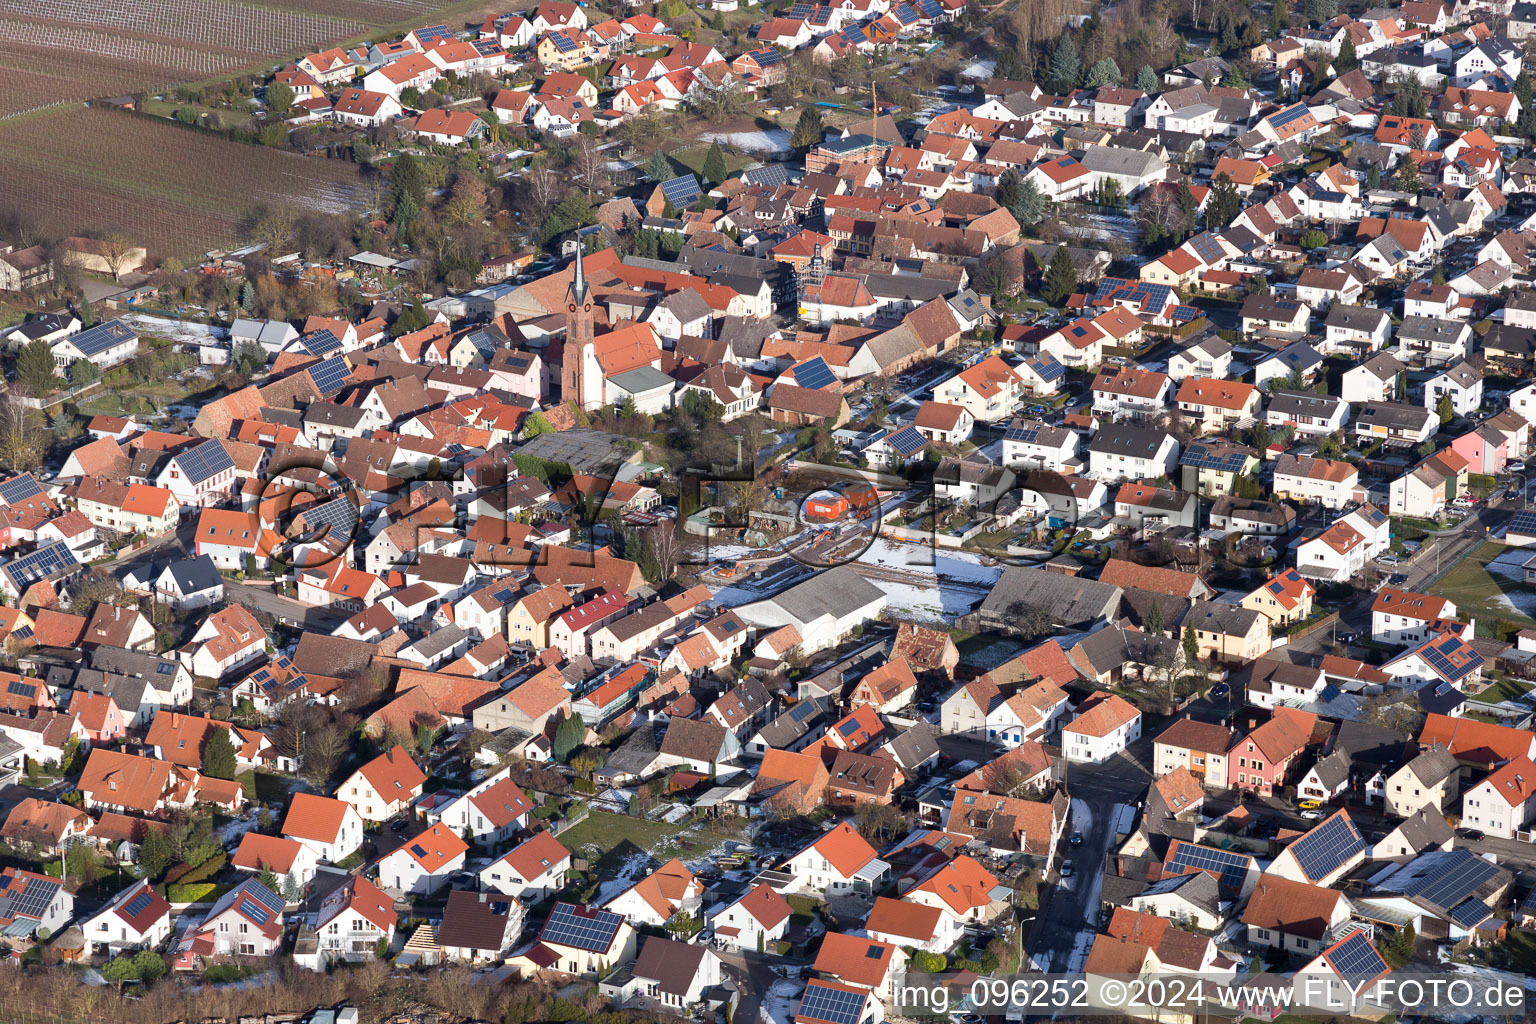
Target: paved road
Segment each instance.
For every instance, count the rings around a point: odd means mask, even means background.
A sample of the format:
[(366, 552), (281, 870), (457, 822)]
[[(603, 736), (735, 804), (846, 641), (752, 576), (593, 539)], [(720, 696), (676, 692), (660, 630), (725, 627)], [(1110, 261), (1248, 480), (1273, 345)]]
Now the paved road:
[(778, 977), (772, 970), (773, 965), (785, 966), (789, 962), (781, 958), (768, 959), (754, 952), (740, 952), (716, 951), (734, 975), (742, 998), (732, 1019), (740, 1024), (758, 1024), (763, 1002)]
[(301, 626), (307, 630), (328, 633), (345, 622), (349, 616), (329, 609), (309, 606), (291, 598), (274, 593), (269, 583), (259, 582), (245, 583), (226, 579), (226, 599), (256, 607), (283, 623), (294, 626)]
[(1028, 945), (1029, 953), (1042, 970), (1062, 972), (1080, 969), (1100, 920), (1100, 884), (1105, 857), (1114, 841), (1113, 808), (1118, 803), (1138, 803), (1152, 778), (1141, 762), (1150, 759), (1151, 739), (1146, 738), (1133, 747), (1130, 756), (1117, 755), (1102, 765), (1070, 764), (1066, 770), (1066, 790), (1073, 800), (1073, 820), (1066, 831), (1068, 837), (1075, 828), (1083, 832), (1083, 844), (1071, 848), (1064, 837), (1061, 855), (1072, 861), (1073, 876), (1047, 888), (1042, 897)]
[[(1456, 532), (1440, 536), (1411, 560), (1393, 568), (1407, 578), (1399, 587), (1409, 591), (1425, 592), (1482, 544), (1494, 537), (1523, 505), (1522, 501), (1501, 499), (1496, 502), (1479, 506), (1478, 510), (1467, 518)], [(1352, 631), (1368, 637), (1371, 625), (1370, 601), (1357, 601), (1340, 610), (1339, 624), (1333, 629), (1317, 631), (1290, 643), (1284, 651), (1291, 659), (1317, 657), (1330, 652), (1337, 632)]]

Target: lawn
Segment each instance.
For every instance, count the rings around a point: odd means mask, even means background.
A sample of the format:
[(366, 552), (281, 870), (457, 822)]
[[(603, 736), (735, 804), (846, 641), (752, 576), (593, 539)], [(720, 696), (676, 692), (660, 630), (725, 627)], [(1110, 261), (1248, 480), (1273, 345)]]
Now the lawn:
[(1478, 695), (1477, 700), (1489, 703), (1497, 703), (1509, 700), (1515, 700), (1529, 692), (1532, 687), (1532, 682), (1506, 677), (1502, 677), (1492, 684), (1489, 688)]
[(666, 852), (669, 857), (675, 853), (676, 840), (687, 831), (686, 827), (646, 819), (594, 811), (583, 821), (559, 835), (560, 842), (569, 849), (587, 858), (591, 865), (600, 872), (621, 866), (631, 850), (637, 848), (656, 856), (658, 851)]
[[(679, 173), (688, 171), (700, 176), (712, 144), (702, 143), (689, 149), (672, 151), (666, 154), (674, 167), (679, 168)], [(727, 151), (723, 153), (728, 172), (734, 173), (758, 162), (749, 157)]]
[(1486, 565), (1506, 551), (1503, 545), (1490, 541), (1477, 547), (1429, 588), (1430, 593), (1454, 601), (1460, 617), (1471, 615), (1478, 618), (1478, 635), (1492, 636), (1494, 620), (1501, 619), (1526, 627), (1536, 626), (1536, 619), (1522, 609), (1536, 607), (1536, 591), (1510, 580), (1497, 577), (1487, 572)]

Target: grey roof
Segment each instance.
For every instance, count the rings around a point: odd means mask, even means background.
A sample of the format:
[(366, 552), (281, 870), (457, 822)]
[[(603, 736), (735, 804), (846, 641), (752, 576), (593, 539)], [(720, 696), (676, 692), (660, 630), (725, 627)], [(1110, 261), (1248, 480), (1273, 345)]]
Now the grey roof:
[(1453, 383), (1465, 388), (1470, 388), (1476, 385), (1482, 378), (1482, 374), (1463, 359), (1443, 371), (1438, 376), (1446, 378)]
[(1089, 452), (1128, 455), (1138, 457), (1149, 457), (1155, 454), (1169, 436), (1167, 432), (1155, 429), (1124, 424), (1112, 424), (1099, 430), (1089, 444)]
[(1118, 586), (1066, 575), (1037, 567), (1011, 566), (1005, 570), (978, 610), (978, 615), (1004, 624), (1017, 617), (1009, 611), (1016, 604), (1044, 609), (1057, 625), (1072, 627), (1091, 624), (1113, 617), (1118, 608), (1122, 592)]
[(1364, 404), (1356, 418), (1358, 422), (1385, 425), (1389, 427), (1422, 429), (1434, 415), (1428, 410), (1420, 407), (1399, 403), (1374, 402)]
[[(1463, 322), (1443, 319), (1420, 315), (1409, 315), (1404, 318), (1397, 331), (1397, 336), (1400, 341), (1406, 340), (1431, 342), (1438, 341), (1448, 342), (1459, 338), (1471, 328)], [(1511, 303), (1519, 300), (1519, 293)]]
[(1345, 751), (1353, 762), (1392, 767), (1400, 764), (1411, 739), (1408, 734), (1363, 721), (1345, 720), (1340, 726), (1334, 748)]
[(1318, 394), (1306, 391), (1278, 390), (1272, 393), (1267, 411), (1286, 416), (1298, 416), (1302, 415), (1322, 417), (1328, 417), (1343, 403), (1342, 399), (1336, 396)]
[(898, 736), (889, 743), (886, 748), (904, 770), (910, 771), (938, 755), (940, 751), (932, 726), (925, 722), (921, 722), (900, 732)]
[(1261, 361), (1277, 360), (1293, 370), (1305, 371), (1322, 364), (1324, 360), (1313, 346), (1303, 341), (1296, 341)]
[(1192, 624), (1196, 630), (1221, 632), (1227, 635), (1243, 636), (1248, 634), (1254, 623), (1262, 616), (1259, 612), (1224, 603), (1207, 601), (1194, 604), (1183, 621), (1186, 628)]
[(827, 709), (831, 699), (825, 695), (801, 700), (764, 726), (759, 735), (769, 747), (784, 749), (808, 733), (825, 719)]
[(647, 365), (609, 377), (608, 381), (630, 395), (640, 394), (661, 388), (670, 388), (676, 385), (676, 380), (651, 366)]
[[(1157, 154), (1119, 148), (1094, 146), (1086, 149), (1079, 161), (1088, 170), (1101, 173), (1126, 175), (1140, 178), (1160, 171), (1167, 166), (1165, 161)], [(1180, 113), (1189, 113), (1199, 108), (1184, 108)]]
[(633, 454), (627, 447), (632, 443), (626, 438), (590, 429), (579, 428), (543, 434), (530, 439), (521, 446), (520, 452), (546, 461), (570, 465), (577, 472), (592, 474), (612, 467), (615, 459), (620, 463), (629, 461)]
[(800, 623), (811, 623), (825, 614), (837, 618), (855, 610), (885, 599), (885, 592), (846, 566), (837, 566), (811, 578), (772, 599), (784, 612)]
[(1312, 770), (1322, 785), (1329, 790), (1335, 790), (1348, 781), (1350, 770), (1348, 758), (1342, 751), (1335, 751), (1315, 764)]
[(450, 649), (467, 638), (467, 633), (458, 624), (450, 623), (448, 625), (435, 629), (424, 638), (411, 645), (411, 649), (417, 653), (429, 657)]
[(1325, 326), (1367, 331), (1374, 331), (1389, 318), (1387, 312), (1378, 308), (1355, 306), (1335, 303), (1329, 310), (1325, 320)]
[(1394, 356), (1387, 352), (1379, 352), (1360, 366), (1381, 381), (1395, 380), (1398, 374), (1406, 371), (1406, 366)]
[(1443, 814), (1432, 806), (1426, 806), (1412, 816), (1400, 823), (1396, 830), (1415, 853), (1423, 852), (1432, 848), (1440, 848), (1455, 837)]
[(1136, 895), (1147, 897), (1175, 893), (1187, 902), (1213, 915), (1218, 913), (1220, 900), (1219, 885), (1215, 877), (1207, 871), (1195, 871), (1190, 873), (1166, 878), (1146, 888)]
[(210, 556), (205, 554), (191, 558), (174, 561), (163, 571), (170, 574), (179, 592), (185, 596), (217, 588), (222, 586), (222, 578)]
[(1459, 763), (1446, 747), (1438, 744), (1422, 752), (1405, 766), (1426, 786), (1435, 786), (1459, 770)]
[(366, 416), (366, 411), (359, 407), (340, 405), (328, 402), (312, 402), (304, 412), (304, 420), (306, 424), (315, 423), (354, 429), (360, 425)]

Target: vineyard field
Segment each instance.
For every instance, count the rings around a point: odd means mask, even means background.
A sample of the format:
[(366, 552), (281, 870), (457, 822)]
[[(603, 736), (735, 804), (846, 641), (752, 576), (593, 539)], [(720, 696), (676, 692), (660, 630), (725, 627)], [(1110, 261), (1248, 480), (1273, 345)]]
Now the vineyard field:
[(166, 123), (105, 110), (73, 107), (34, 116), (0, 121), (0, 208), (15, 207), (50, 236), (119, 230), (130, 234), (157, 254), (187, 256), (239, 240), (240, 223), (257, 207), (284, 204), (307, 210), (340, 211), (356, 206), (365, 194), (357, 165), (241, 144)]
[(426, 24), (450, 5), (440, 0), (285, 0), (281, 3), (241, 0), (123, 0), (107, 6), (88, 0), (0, 0), (0, 119), (23, 115), (57, 104), (131, 92), (157, 91), (183, 82), (205, 80), (290, 61), (311, 52), (381, 29)]

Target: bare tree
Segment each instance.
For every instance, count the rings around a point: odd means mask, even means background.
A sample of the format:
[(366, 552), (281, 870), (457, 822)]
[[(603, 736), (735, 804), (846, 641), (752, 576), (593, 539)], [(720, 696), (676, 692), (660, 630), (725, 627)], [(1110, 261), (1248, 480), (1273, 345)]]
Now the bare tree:
[(99, 251), (114, 279), (118, 281), (130, 257), (138, 247), (130, 238), (120, 232), (112, 232), (100, 239)]
[(587, 138), (579, 137), (575, 152), (575, 168), (583, 189), (589, 201), (598, 195), (606, 192), (609, 184), (609, 177), (607, 169), (607, 159), (604, 153)]
[(1169, 642), (1159, 644), (1152, 660), (1151, 667), (1156, 670), (1165, 688), (1169, 701), (1177, 700), (1177, 680), (1184, 664), (1183, 654), (1179, 644)]
[(25, 404), (23, 399), (29, 396), (24, 386), (14, 385), (0, 400), (0, 464), (11, 470), (19, 470), (35, 466), (47, 446), (48, 436), (42, 412)]
[(254, 241), (266, 245), (269, 257), (279, 255), (281, 250), (288, 242), (294, 231), (296, 219), (292, 210), (286, 207), (281, 206), (270, 209), (258, 219), (252, 229), (251, 236)]

